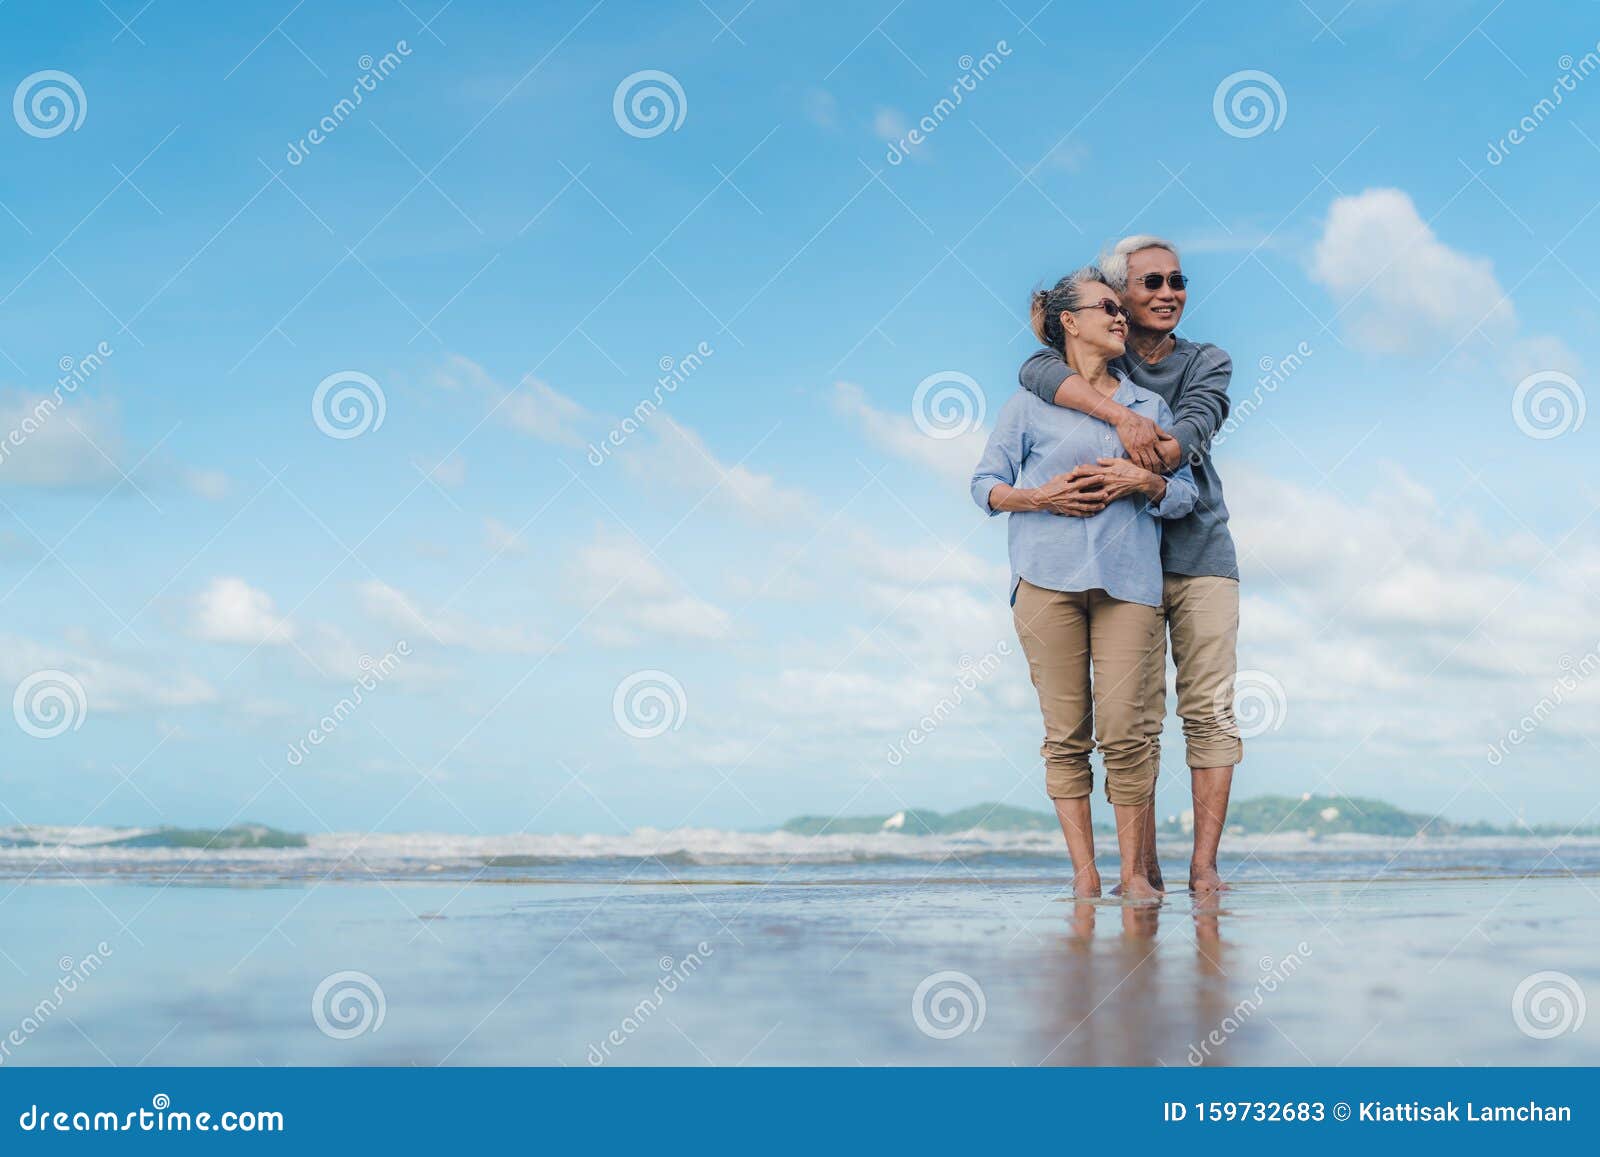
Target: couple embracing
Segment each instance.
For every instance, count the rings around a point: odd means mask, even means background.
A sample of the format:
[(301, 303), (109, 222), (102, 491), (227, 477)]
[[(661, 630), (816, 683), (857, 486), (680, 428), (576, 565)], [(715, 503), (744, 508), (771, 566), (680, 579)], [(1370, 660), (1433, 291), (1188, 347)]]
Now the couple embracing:
[(1092, 750), (1101, 751), (1107, 797), (1115, 810), (1121, 896), (1151, 902), (1165, 890), (1155, 848), (1154, 792), (1167, 699), (1166, 650), (1170, 634), (1193, 798), (1194, 840), (1188, 887), (1200, 895), (1223, 888), (1216, 865), (1234, 767), (1243, 753), (1232, 705), (1239, 603), (1237, 566), (1221, 486), (1210, 457), (1210, 441), (1227, 416), (1231, 361), (1223, 350), (1176, 335), (1188, 295), (1176, 245), (1155, 236), (1133, 236), (1119, 242), (1097, 262), (1032, 295), (1032, 325), (1043, 346), (1019, 371), (1023, 388), (1004, 405), (972, 481), (973, 498), (989, 514), (1008, 513), (1012, 614), (1044, 715), (1046, 782), (1071, 856), (1076, 896), (1100, 896), (1090, 809)]

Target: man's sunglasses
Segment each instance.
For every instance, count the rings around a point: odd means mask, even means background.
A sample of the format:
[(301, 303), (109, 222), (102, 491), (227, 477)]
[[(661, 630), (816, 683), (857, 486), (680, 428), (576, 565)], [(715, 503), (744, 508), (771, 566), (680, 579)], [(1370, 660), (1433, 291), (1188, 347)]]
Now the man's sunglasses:
[(1072, 312), (1096, 309), (1101, 309), (1109, 316), (1114, 318), (1120, 315), (1125, 320), (1130, 319), (1130, 312), (1126, 307), (1119, 305), (1108, 298), (1103, 298), (1097, 304), (1078, 307), (1067, 310)]
[(1182, 291), (1186, 289), (1188, 281), (1185, 275), (1176, 272), (1165, 276), (1157, 273), (1148, 274), (1138, 279), (1146, 290), (1154, 291), (1160, 288), (1164, 281), (1173, 291)]

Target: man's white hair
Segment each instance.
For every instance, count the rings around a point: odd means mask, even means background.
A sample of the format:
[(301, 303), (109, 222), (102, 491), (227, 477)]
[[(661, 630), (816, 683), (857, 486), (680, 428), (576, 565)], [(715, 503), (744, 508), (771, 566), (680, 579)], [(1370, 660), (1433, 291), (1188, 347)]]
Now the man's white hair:
[(1097, 263), (1106, 279), (1106, 283), (1119, 292), (1126, 291), (1128, 278), (1128, 258), (1135, 253), (1150, 249), (1162, 249), (1172, 252), (1175, 257), (1179, 256), (1178, 247), (1170, 241), (1154, 235), (1131, 235), (1117, 242)]

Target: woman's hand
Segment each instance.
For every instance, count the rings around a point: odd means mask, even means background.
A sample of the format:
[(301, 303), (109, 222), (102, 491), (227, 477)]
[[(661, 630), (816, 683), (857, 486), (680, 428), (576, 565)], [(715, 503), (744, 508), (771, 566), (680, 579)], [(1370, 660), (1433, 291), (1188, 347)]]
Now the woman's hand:
[(1068, 473), (1059, 475), (1032, 491), (1036, 509), (1066, 516), (1089, 517), (1100, 512), (1109, 500), (1086, 491), (1078, 473), (1086, 468), (1081, 466)]
[(1096, 465), (1081, 465), (1065, 476), (1071, 493), (1081, 499), (1100, 501), (1101, 507), (1131, 494), (1141, 494), (1159, 503), (1167, 487), (1162, 476), (1140, 466), (1125, 458), (1099, 458)]

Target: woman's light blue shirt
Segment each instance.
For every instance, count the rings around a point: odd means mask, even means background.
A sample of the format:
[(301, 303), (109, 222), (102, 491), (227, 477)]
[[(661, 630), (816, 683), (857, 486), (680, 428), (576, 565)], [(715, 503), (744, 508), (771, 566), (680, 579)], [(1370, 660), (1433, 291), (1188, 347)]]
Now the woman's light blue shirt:
[[(1161, 520), (1184, 517), (1194, 506), (1198, 490), (1187, 463), (1166, 478), (1166, 493), (1158, 505), (1139, 495), (1123, 497), (1087, 519), (1044, 512), (1011, 512), (1009, 526), (1012, 603), (1021, 578), (1044, 589), (1071, 592), (1102, 589), (1114, 598), (1154, 606), (1162, 605)], [(1106, 422), (1072, 409), (1049, 404), (1020, 389), (1003, 406), (971, 483), (972, 497), (986, 513), (999, 514), (989, 506), (990, 491), (1001, 482), (1020, 488), (1034, 488), (1080, 464), (1093, 463), (1099, 458), (1127, 456), (1115, 429)], [(1124, 379), (1112, 399), (1170, 430), (1174, 418), (1164, 400)]]

